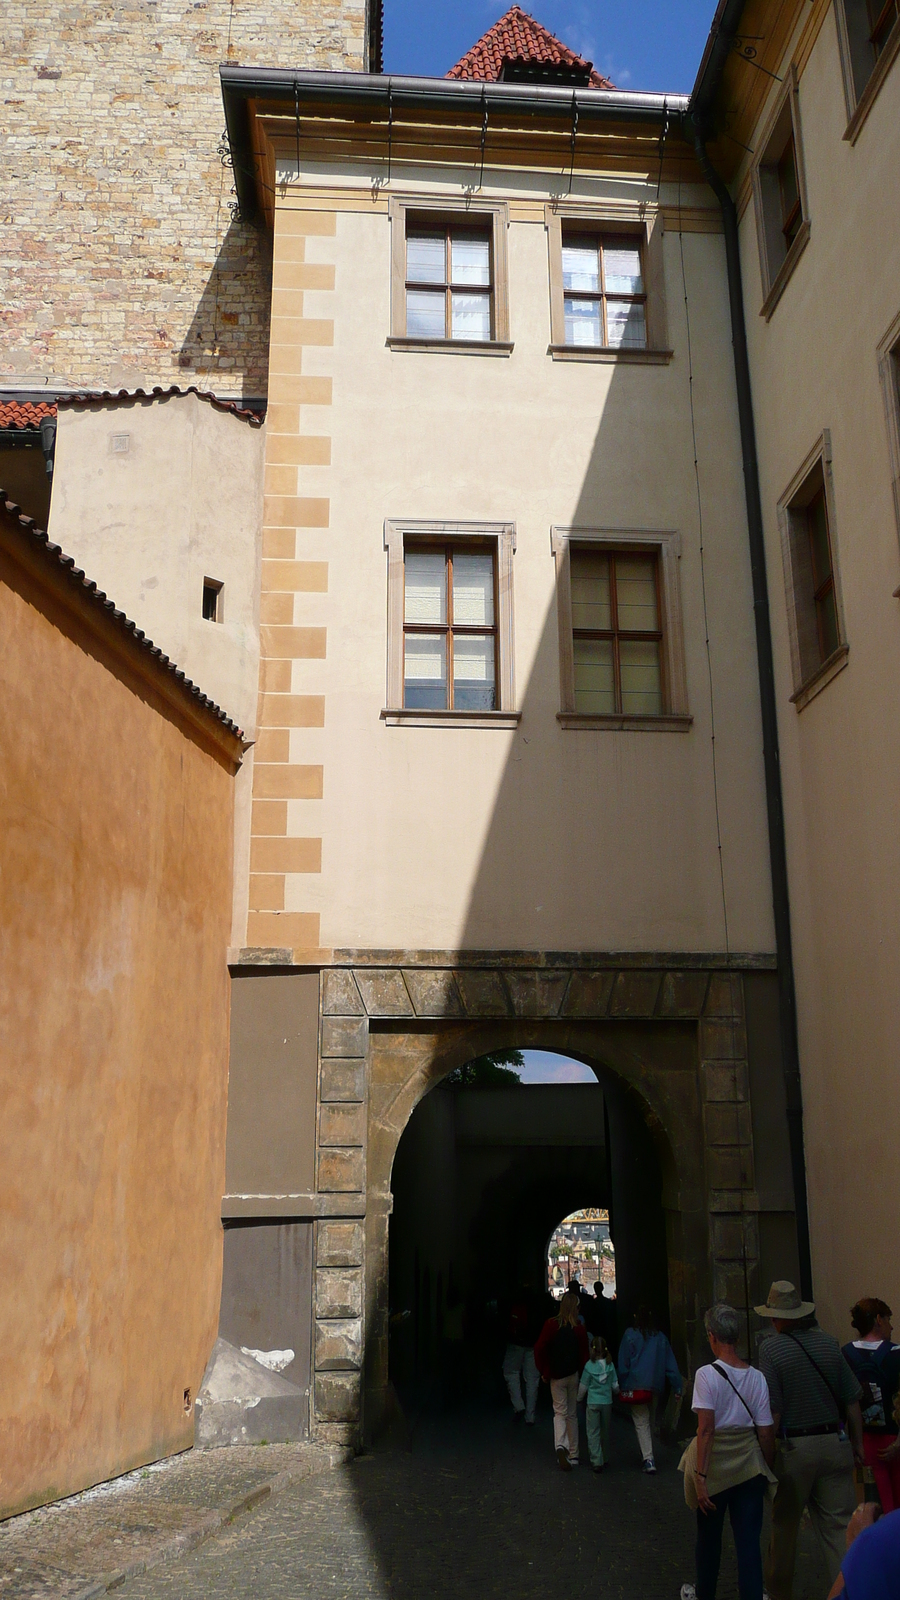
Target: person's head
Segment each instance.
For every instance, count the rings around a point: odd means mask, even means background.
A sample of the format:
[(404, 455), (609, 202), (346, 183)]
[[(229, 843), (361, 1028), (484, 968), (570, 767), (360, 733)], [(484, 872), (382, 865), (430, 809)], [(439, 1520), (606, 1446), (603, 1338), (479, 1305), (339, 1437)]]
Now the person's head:
[(652, 1310), (649, 1306), (642, 1304), (637, 1309), (634, 1315), (634, 1326), (645, 1335), (655, 1330), (655, 1322)]
[(569, 1290), (562, 1298), (559, 1304), (558, 1319), (560, 1325), (573, 1327), (577, 1324), (579, 1313), (579, 1303), (577, 1295)]
[(704, 1324), (710, 1343), (714, 1350), (721, 1348), (733, 1351), (740, 1335), (740, 1324), (738, 1313), (728, 1303), (720, 1302), (711, 1307), (705, 1314)]
[(591, 1359), (595, 1361), (600, 1360), (609, 1360), (609, 1351), (605, 1340), (600, 1336), (596, 1336), (591, 1340), (590, 1349)]
[(851, 1323), (861, 1338), (877, 1337), (881, 1339), (890, 1340), (893, 1332), (891, 1308), (882, 1300), (875, 1297), (866, 1297), (857, 1302), (851, 1310)]
[(603, 1284), (602, 1280), (596, 1280), (593, 1286), (593, 1290), (595, 1298), (601, 1298), (603, 1290)]
[(754, 1309), (759, 1317), (770, 1320), (774, 1331), (780, 1333), (791, 1329), (814, 1326), (815, 1303), (803, 1301), (795, 1286), (787, 1280), (777, 1280), (771, 1285), (766, 1305), (757, 1305)]

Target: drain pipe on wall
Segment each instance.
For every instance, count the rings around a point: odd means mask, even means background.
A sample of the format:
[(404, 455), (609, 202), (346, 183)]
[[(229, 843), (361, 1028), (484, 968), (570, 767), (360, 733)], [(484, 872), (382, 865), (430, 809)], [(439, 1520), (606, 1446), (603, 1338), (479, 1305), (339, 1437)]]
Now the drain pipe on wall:
[[(799, 1257), (800, 1290), (804, 1298), (812, 1298), (812, 1279), (795, 984), (774, 669), (761, 498), (741, 274), (737, 210), (729, 190), (708, 156), (700, 116), (691, 114), (688, 129), (701, 170), (719, 202), (723, 220), (734, 361), (748, 529), (756, 639), (773, 908), (777, 952), (780, 1036)], [(722, 66), (730, 48), (721, 27), (716, 42)]]

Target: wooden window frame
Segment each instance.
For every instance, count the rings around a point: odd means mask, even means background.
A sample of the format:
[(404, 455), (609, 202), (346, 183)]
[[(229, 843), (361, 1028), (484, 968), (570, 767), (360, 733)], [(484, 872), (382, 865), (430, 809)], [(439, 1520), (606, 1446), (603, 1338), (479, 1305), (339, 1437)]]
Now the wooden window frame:
[[(626, 208), (618, 212), (583, 204), (551, 202), (545, 206), (545, 224), (548, 240), (550, 306), (550, 341), (547, 352), (556, 360), (656, 365), (669, 363), (673, 354), (668, 344), (663, 251), (663, 225), (659, 214), (641, 215), (636, 208)], [(641, 252), (647, 345), (642, 348), (607, 346), (585, 347), (566, 344), (562, 254), (563, 228), (568, 232), (604, 239), (636, 239)]]
[[(509, 209), (507, 203), (473, 199), (463, 202), (426, 195), (392, 196), (389, 203), (391, 227), (391, 330), (386, 344), (393, 350), (508, 357), (514, 347), (509, 336), (508, 247)], [(480, 223), (490, 233), (491, 281), (491, 320), (492, 336), (490, 341), (407, 337), (406, 310), (406, 244), (408, 232), (417, 230), (418, 219), (431, 220), (437, 227), (471, 229)]]
[[(843, 612), (837, 542), (830, 432), (825, 429), (778, 501), (778, 517), (781, 540), (793, 682), (792, 702), (799, 713), (847, 664), (849, 654)], [(810, 547), (809, 508), (821, 491), (824, 495), (839, 646), (826, 658), (822, 659), (821, 638)], [(815, 633), (816, 659), (810, 646)]]
[(889, 73), (900, 52), (900, 19), (895, 20), (887, 31), (882, 48), (866, 71), (861, 55), (872, 42), (863, 30), (872, 31), (866, 0), (835, 0), (835, 10), (842, 75), (848, 122), (842, 138), (851, 143), (855, 143)]
[[(893, 499), (898, 538), (900, 542), (900, 312), (876, 348), (884, 401)], [(894, 590), (894, 597), (900, 597), (900, 586)]]
[[(436, 293), (440, 290), (444, 296), (444, 338), (455, 343), (466, 342), (492, 343), (495, 325), (495, 282), (492, 229), (471, 219), (464, 223), (454, 216), (433, 215), (430, 219), (423, 214), (421, 224), (408, 223), (406, 236), (407, 244), (411, 236), (442, 232), (444, 241), (444, 263), (445, 275), (443, 283), (405, 278), (404, 289), (406, 296), (410, 289)], [(487, 292), (490, 305), (490, 338), (486, 341), (460, 341), (452, 336), (452, 296), (455, 287), (458, 292)], [(454, 236), (458, 238), (467, 233), (474, 237), (487, 240), (489, 251), (489, 279), (487, 285), (454, 286), (452, 282), (452, 245)], [(408, 273), (408, 258), (404, 268)]]
[[(792, 65), (771, 110), (758, 144), (759, 153), (751, 170), (763, 297), (760, 314), (769, 321), (811, 236), (799, 109), (799, 84), (796, 68)], [(793, 238), (788, 240), (789, 219), (785, 216), (781, 170), (786, 150), (792, 140), (793, 146), (800, 224)]]
[[(513, 523), (433, 522), (386, 520), (384, 527), (384, 541), (388, 562), (387, 649), (386, 705), (380, 716), (390, 726), (404, 725), (426, 727), (454, 726), (515, 727), (521, 718), (515, 707), (513, 589), (512, 570), (517, 534)], [(404, 707), (404, 640), (406, 635), (404, 554), (408, 547), (432, 551), (449, 548), (493, 549), (495, 582), (494, 605), (496, 710), (421, 709)], [(414, 626), (410, 631), (437, 632), (440, 628), (423, 624), (421, 630)], [(474, 625), (471, 629), (457, 630), (483, 634), (492, 630)], [(448, 674), (453, 669), (448, 654)]]
[[(551, 548), (556, 564), (557, 615), (560, 671), (560, 709), (556, 718), (563, 729), (688, 732), (693, 720), (688, 708), (679, 573), (681, 542), (678, 532), (635, 529), (595, 529), (572, 527), (554, 527), (551, 531)], [(593, 549), (602, 554), (647, 554), (656, 556), (661, 644), (662, 713), (650, 715), (617, 712), (602, 714), (576, 712), (575, 706), (574, 639), (571, 585), (571, 547)]]
[[(414, 635), (443, 635), (446, 642), (445, 665), (449, 705), (439, 710), (457, 711), (454, 703), (454, 658), (456, 638), (469, 635), (480, 637), (491, 634), (493, 642), (495, 700), (499, 698), (499, 680), (500, 676), (498, 611), (497, 598), (499, 588), (496, 541), (476, 539), (470, 535), (463, 539), (448, 538), (440, 541), (409, 536), (404, 540), (404, 597), (402, 682), (401, 691), (405, 701), (405, 658), (407, 637)], [(425, 554), (440, 554), (444, 557), (446, 586), (446, 621), (442, 623), (411, 623), (405, 617), (405, 558), (410, 551)], [(458, 624), (454, 619), (453, 561), (456, 554), (484, 551), (490, 554), (492, 567), (492, 608), (494, 619), (493, 624)], [(403, 710), (414, 709), (403, 704)]]

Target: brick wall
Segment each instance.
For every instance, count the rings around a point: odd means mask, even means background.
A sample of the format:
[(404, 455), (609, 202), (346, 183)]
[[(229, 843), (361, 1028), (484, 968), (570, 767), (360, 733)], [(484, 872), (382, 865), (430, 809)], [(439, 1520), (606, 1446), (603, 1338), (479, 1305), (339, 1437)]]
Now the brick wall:
[(261, 396), (266, 393), (271, 243), (255, 226), (232, 222), (232, 175), (218, 152), (224, 122), (218, 75), (219, 62), (360, 70), (366, 67), (366, 0), (116, 0), (4, 0), (4, 56), (0, 69), (6, 141), (0, 163), (2, 238), (0, 245), (0, 387), (116, 387), (195, 380), (225, 395)]

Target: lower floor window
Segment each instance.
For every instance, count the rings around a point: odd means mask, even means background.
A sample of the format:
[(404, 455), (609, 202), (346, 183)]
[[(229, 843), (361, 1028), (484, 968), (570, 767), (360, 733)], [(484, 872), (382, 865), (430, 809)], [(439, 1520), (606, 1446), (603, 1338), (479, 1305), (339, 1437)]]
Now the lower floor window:
[(439, 547), (408, 544), (404, 551), (403, 701), (404, 709), (479, 711), (497, 708), (497, 629), (495, 619), (495, 558), (491, 548), (463, 548), (449, 544)]
[(598, 715), (613, 714), (655, 716), (663, 711), (662, 638), (657, 557), (653, 554), (635, 554), (575, 548), (571, 549), (571, 589), (575, 708), (578, 713)]

